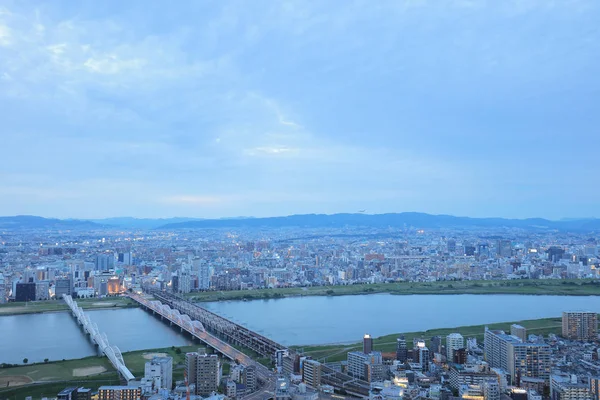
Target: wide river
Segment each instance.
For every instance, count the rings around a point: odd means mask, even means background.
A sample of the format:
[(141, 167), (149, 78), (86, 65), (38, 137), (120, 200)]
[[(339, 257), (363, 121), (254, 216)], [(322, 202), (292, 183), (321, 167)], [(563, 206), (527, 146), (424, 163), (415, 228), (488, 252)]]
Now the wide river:
[[(401, 332), (410, 332), (431, 329), (560, 316), (564, 310), (587, 310), (600, 312), (600, 296), (536, 296), (514, 295), (415, 295), (405, 296), (381, 294), (323, 297), (302, 297), (267, 300), (220, 302), (202, 304), (207, 308), (285, 345), (296, 345), (357, 342), (365, 332), (377, 336)], [(0, 362), (21, 363), (24, 358), (35, 361), (79, 358), (96, 354), (95, 350), (70, 314), (65, 312), (0, 317)], [(191, 342), (175, 330), (141, 309), (89, 310), (90, 317), (108, 337), (109, 341), (126, 351), (185, 345)]]

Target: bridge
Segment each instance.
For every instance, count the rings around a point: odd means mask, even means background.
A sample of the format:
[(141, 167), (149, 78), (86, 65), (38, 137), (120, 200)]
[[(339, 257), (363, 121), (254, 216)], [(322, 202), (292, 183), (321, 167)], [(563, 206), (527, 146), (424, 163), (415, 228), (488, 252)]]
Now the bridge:
[(82, 327), (85, 333), (89, 335), (91, 340), (109, 360), (114, 367), (126, 381), (131, 381), (135, 379), (134, 375), (130, 371), (126, 366), (121, 352), (117, 346), (111, 346), (105, 333), (100, 333), (100, 332), (96, 323), (92, 322), (88, 315), (79, 307), (76, 301), (74, 301), (70, 295), (63, 295), (63, 298), (71, 310), (73, 315)]
[[(164, 304), (160, 301), (156, 300), (150, 300), (141, 295), (133, 294), (127, 294), (130, 298), (137, 302), (144, 308), (162, 319), (167, 321), (174, 327), (178, 327), (182, 332), (186, 332), (215, 350), (215, 351), (232, 360), (234, 360), (245, 366), (255, 366), (256, 378), (266, 386), (274, 385), (275, 381), (275, 376), (271, 370), (251, 358), (228, 343), (220, 339), (207, 331), (204, 324), (196, 319), (197, 313), (191, 310), (190, 314), (182, 314), (178, 309), (184, 309), (175, 302), (169, 302), (169, 304)], [(153, 297), (161, 298), (158, 293)], [(192, 315), (194, 319), (189, 316)]]
[[(185, 320), (194, 320), (200, 323), (204, 329), (201, 337), (194, 335), (202, 341), (230, 358), (237, 357), (245, 365), (257, 365), (257, 377), (270, 385), (274, 385), (276, 376), (261, 364), (257, 363), (249, 357), (227, 344), (242, 346), (251, 350), (264, 357), (274, 360), (278, 350), (285, 350), (293, 357), (297, 356), (295, 352), (278, 343), (212, 312), (177, 295), (170, 292), (146, 289), (146, 291), (160, 301), (149, 301), (138, 295), (129, 296), (144, 306), (143, 300), (147, 303), (146, 307), (166, 318), (184, 330), (190, 332), (183, 324), (182, 315), (186, 316)], [(369, 395), (370, 383), (352, 377), (335, 370), (322, 363), (322, 383), (333, 386), (338, 389), (342, 389), (349, 394), (361, 397)], [(235, 350), (236, 356), (229, 356), (226, 351)], [(253, 399), (257, 399), (261, 396), (254, 396)], [(153, 308), (147, 305), (155, 305)]]

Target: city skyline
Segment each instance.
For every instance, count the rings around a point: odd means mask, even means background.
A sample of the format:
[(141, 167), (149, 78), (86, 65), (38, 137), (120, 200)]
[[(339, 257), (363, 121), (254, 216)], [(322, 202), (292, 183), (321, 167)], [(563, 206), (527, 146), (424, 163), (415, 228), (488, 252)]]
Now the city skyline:
[(111, 216), (164, 217), (183, 215), (206, 217), (256, 216), (367, 211), (376, 213), (410, 210), (451, 215), (558, 218), (597, 216), (596, 153), (600, 138), (595, 132), (600, 118), (594, 111), (600, 94), (597, 64), (600, 4), (593, 1), (543, 1), (479, 2), (456, 0), (441, 4), (428, 1), (366, 2), (297, 2), (182, 2), (168, 7), (146, 2), (4, 2), (0, 10), (0, 112), (3, 155), (0, 165), (0, 208), (4, 215), (30, 214), (66, 218), (99, 218)]

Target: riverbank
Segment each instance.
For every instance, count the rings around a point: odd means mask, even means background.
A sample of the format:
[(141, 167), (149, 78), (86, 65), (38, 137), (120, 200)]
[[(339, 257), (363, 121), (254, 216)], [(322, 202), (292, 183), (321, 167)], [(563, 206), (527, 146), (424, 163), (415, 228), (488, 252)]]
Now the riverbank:
[[(23, 302), (17, 302), (0, 304), (0, 316), (40, 313), (69, 311), (69, 308), (65, 302), (61, 300), (47, 300), (49, 301)], [(127, 297), (109, 297), (105, 298), (83, 299), (76, 299), (79, 306), (84, 310), (122, 308), (131, 308), (140, 306), (136, 302)]]
[[(413, 338), (422, 338), (426, 339), (428, 346), (430, 339), (434, 336), (441, 336), (445, 344), (445, 338), (448, 334), (456, 332), (462, 334), (465, 338), (474, 337), (482, 344), (486, 325), (491, 329), (497, 329), (510, 332), (510, 324), (519, 324), (527, 328), (528, 334), (544, 335), (561, 333), (562, 321), (558, 316), (557, 318), (550, 318), (518, 321), (489, 324), (427, 330), (428, 331), (398, 333), (374, 338), (374, 349), (383, 353), (396, 353), (396, 340), (400, 334), (405, 336), (408, 346), (411, 347)], [(316, 346), (292, 346), (296, 350), (323, 362), (334, 362), (346, 360), (347, 356), (347, 352), (362, 349), (362, 343), (354, 343), (350, 344), (336, 344)]]
[[(94, 390), (103, 385), (118, 385), (120, 381), (117, 373), (106, 357), (86, 357), (86, 358), (34, 364), (7, 368), (0, 368), (0, 399), (17, 398), (23, 398), (28, 395), (35, 398), (48, 397), (55, 397), (58, 392), (68, 386), (84, 386)], [(186, 352), (196, 351), (201, 345), (153, 349), (123, 353), (123, 357), (128, 368), (138, 378), (143, 376), (145, 363), (155, 355), (173, 357), (173, 381), (182, 380)]]
[(289, 297), (359, 295), (377, 293), (386, 293), (398, 295), (437, 294), (512, 294), (535, 295), (560, 295), (581, 296), (600, 295), (600, 280), (534, 280), (524, 279), (522, 280), (481, 281), (448, 281), (426, 282), (407, 282), (372, 284), (303, 287), (247, 290), (194, 292), (187, 295), (191, 300), (201, 302), (269, 299), (273, 299)]

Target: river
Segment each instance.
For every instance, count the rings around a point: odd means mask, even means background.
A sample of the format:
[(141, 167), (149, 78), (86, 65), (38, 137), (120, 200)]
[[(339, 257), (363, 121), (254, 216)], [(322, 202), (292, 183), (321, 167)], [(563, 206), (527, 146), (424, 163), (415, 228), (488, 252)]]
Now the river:
[[(320, 297), (301, 297), (264, 300), (202, 303), (209, 309), (285, 345), (299, 345), (356, 342), (367, 332), (376, 337), (392, 333), (420, 331), (430, 329), (522, 320), (560, 316), (565, 310), (587, 310), (600, 312), (600, 296), (537, 296), (515, 295), (407, 295), (371, 294), (367, 295)], [(96, 354), (94, 349), (69, 312), (0, 316), (0, 362), (21, 363), (24, 358), (34, 361), (80, 358)], [(142, 309), (88, 310), (91, 318), (108, 337), (109, 341), (119, 347), (123, 352), (137, 350), (184, 345), (190, 344), (190, 340)]]
[[(46, 357), (50, 360), (73, 359), (96, 355), (96, 349), (83, 332), (70, 312), (53, 312), (51, 313), (29, 314), (0, 317), (0, 363), (22, 363), (23, 358), (28, 358), (29, 362), (42, 362)], [(128, 309), (117, 309), (86, 311), (102, 332), (106, 333), (110, 343), (117, 346), (122, 352), (164, 347), (190, 345), (191, 341), (169, 326), (138, 307)]]

